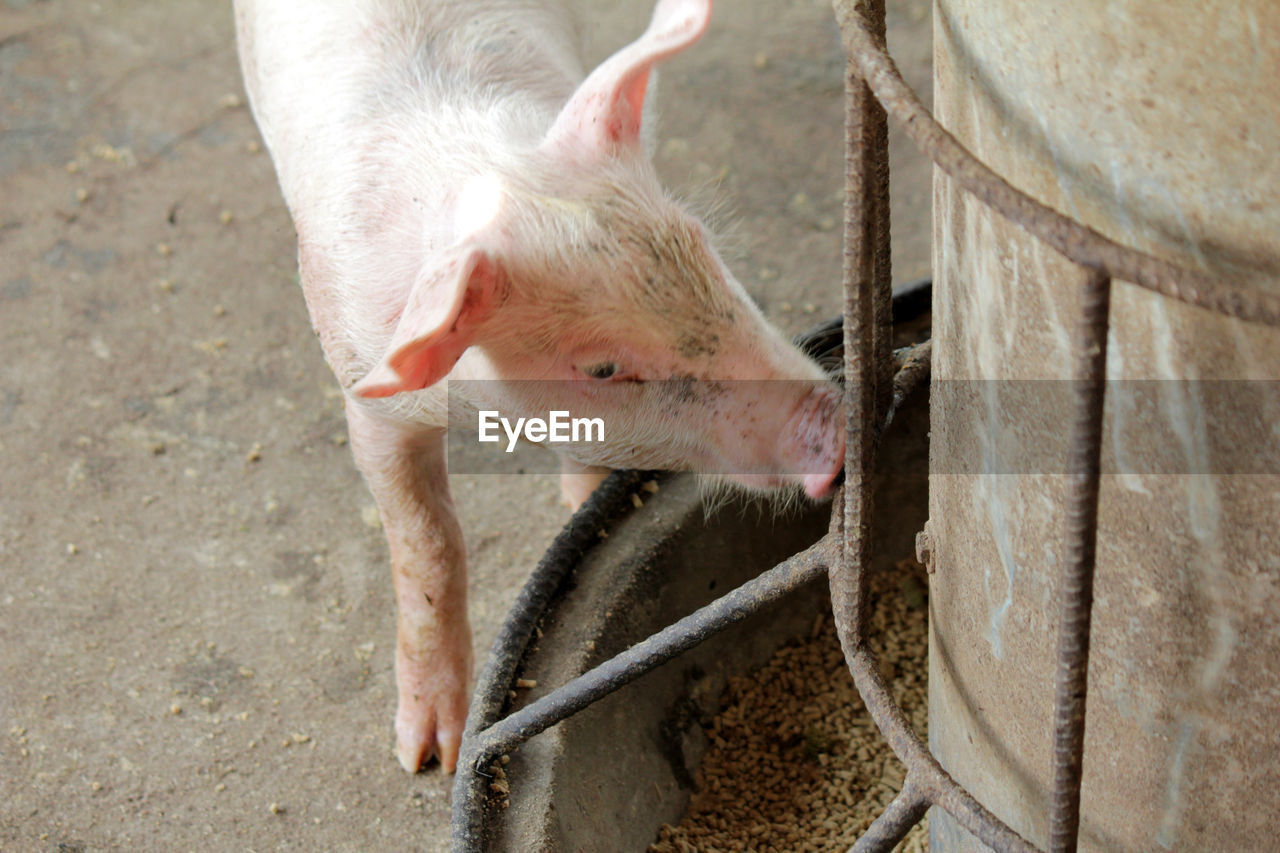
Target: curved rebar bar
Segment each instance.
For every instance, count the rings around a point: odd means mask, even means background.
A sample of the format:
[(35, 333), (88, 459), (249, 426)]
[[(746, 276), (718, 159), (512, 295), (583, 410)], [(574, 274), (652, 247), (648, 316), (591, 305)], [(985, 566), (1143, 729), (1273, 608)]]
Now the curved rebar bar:
[(457, 773), (452, 791), (452, 836), (455, 850), (475, 851), (479, 849), (483, 838), (483, 802), (486, 780), (476, 769), (471, 745), (477, 735), (499, 718), (520, 661), (549, 602), (576, 562), (575, 557), (585, 552), (598, 542), (598, 531), (633, 508), (630, 496), (650, 474), (638, 471), (616, 471), (607, 478), (557, 536), (525, 584), (500, 628), (478, 682), (468, 715)]
[(847, 853), (886, 853), (905, 837), (912, 827), (921, 820), (932, 803), (921, 791), (914, 775), (909, 774), (905, 779), (902, 789), (898, 794), (857, 840)]
[[(920, 789), (910, 800), (899, 798), (873, 825), (882, 837), (865, 837), (854, 850), (880, 851), (920, 820), (931, 803), (947, 809), (969, 831), (998, 850), (1037, 853), (1036, 849), (987, 810), (951, 778), (912, 729), (885, 685), (874, 654), (866, 644), (867, 585), (876, 436), (889, 417), (896, 390), (884, 377), (893, 360), (878, 346), (880, 326), (890, 290), (888, 257), (889, 211), (887, 204), (888, 170), (885, 113), (856, 71), (851, 57), (846, 83), (846, 171), (844, 285), (844, 350), (846, 454), (844, 495), (834, 511), (843, 542), (840, 558), (828, 573), (833, 615), (841, 646), (860, 695), (872, 719)], [(882, 41), (885, 23), (882, 0), (862, 6), (867, 15), (858, 19)], [(904, 383), (924, 373), (919, 358), (904, 376)]]
[(1040, 203), (1015, 188), (975, 157), (936, 121), (901, 76), (869, 19), (856, 8), (859, 0), (833, 0), (847, 55), (857, 63), (862, 77), (889, 114), (895, 118), (918, 147), (966, 191), (1073, 262), (1195, 306), (1251, 322), (1280, 325), (1280, 295), (1237, 284), (1227, 284), (1204, 272), (1188, 269), (1122, 245)]
[(865, 643), (859, 643), (848, 662), (857, 690), (870, 716), (893, 751), (908, 769), (908, 777), (914, 777), (927, 800), (951, 813), (963, 827), (997, 851), (1019, 853), (1041, 853), (1037, 849), (983, 806), (948, 773), (919, 738), (895, 701), (881, 673), (876, 655)]
[[(844, 388), (845, 442), (844, 486), (840, 500), (832, 506), (843, 547), (828, 575), (834, 623), (845, 658), (849, 661), (865, 633), (867, 590), (864, 568), (868, 561), (876, 426), (882, 423), (886, 407), (880, 404), (890, 391), (882, 381), (884, 366), (877, 359), (889, 360), (889, 352), (881, 352), (879, 322), (886, 312), (879, 304), (887, 301), (892, 286), (884, 279), (889, 273), (889, 207), (881, 201), (888, 193), (886, 117), (869, 90), (849, 66), (845, 81), (845, 183), (843, 280)], [(876, 2), (869, 10), (881, 35), (885, 27), (883, 2)]]
[(472, 736), (464, 757), (472, 766), (482, 766), (548, 728), (696, 645), (823, 575), (832, 561), (833, 535), (829, 533), (815, 544), (615, 656)]

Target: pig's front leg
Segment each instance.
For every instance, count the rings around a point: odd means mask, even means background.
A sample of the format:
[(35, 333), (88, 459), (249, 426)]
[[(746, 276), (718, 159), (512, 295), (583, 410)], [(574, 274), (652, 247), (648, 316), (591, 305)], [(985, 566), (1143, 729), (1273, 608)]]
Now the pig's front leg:
[(472, 663), (471, 632), (467, 616), (464, 542), (448, 487), (442, 430), (423, 430), (391, 424), (366, 411), (358, 401), (348, 400), (346, 409), (353, 455), (376, 500), (389, 547), (398, 614), (395, 668), (398, 693), (396, 721), (397, 757), (405, 769), (415, 773), (435, 752), (446, 772), (455, 770), (467, 710)]
[(608, 475), (612, 469), (604, 467), (583, 464), (562, 453), (560, 487), (562, 504), (575, 512)]

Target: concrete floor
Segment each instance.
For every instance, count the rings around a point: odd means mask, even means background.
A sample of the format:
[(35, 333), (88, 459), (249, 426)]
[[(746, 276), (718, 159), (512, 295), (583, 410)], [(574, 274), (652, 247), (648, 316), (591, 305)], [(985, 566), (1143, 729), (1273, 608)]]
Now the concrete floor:
[[(294, 234), (244, 100), (234, 50), (229, 3), (0, 0), (0, 703), (0, 850), (304, 850), (447, 849), (450, 779), (434, 768), (408, 777), (391, 753), (393, 609), (384, 546), (370, 499), (350, 460), (338, 392), (315, 344), (296, 283)], [(659, 165), (671, 185), (722, 200), (734, 218), (731, 264), (774, 321), (793, 334), (838, 311), (843, 63), (829, 6), (816, 0), (723, 2), (703, 43), (664, 67)], [(525, 576), (565, 518), (550, 475), (456, 476), (454, 488), (471, 554), (472, 615), (482, 656)], [(928, 272), (928, 169), (895, 144), (895, 278), (905, 280)], [(891, 2), (890, 41), (908, 78), (919, 88), (929, 80), (928, 0)], [(591, 3), (591, 55), (600, 58), (641, 31), (650, 11), (645, 3)]]

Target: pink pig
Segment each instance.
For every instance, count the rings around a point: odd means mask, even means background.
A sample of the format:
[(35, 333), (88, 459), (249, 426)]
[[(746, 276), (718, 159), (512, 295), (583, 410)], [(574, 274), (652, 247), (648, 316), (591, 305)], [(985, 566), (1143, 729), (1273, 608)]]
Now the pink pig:
[[(691, 45), (708, 25), (710, 0), (660, 0), (646, 32), (583, 79), (567, 14), (549, 2), (419, 0), (331, 0), (301, 5), (281, 0), (235, 0), (238, 41), (247, 90), (298, 232), (301, 280), (314, 328), (344, 390), (353, 455), (377, 502), (388, 541), (398, 610), (396, 734), (398, 759), (411, 772), (436, 753), (445, 770), (454, 770), (465, 720), (472, 664), (463, 539), (448, 489), (444, 439), (452, 408), (499, 407), (520, 416), (593, 408), (608, 415), (604, 442), (574, 444), (564, 455), (563, 493), (570, 506), (582, 502), (609, 467), (635, 466), (720, 472), (750, 487), (801, 485), (815, 499), (829, 491), (841, 467), (844, 442), (837, 394), (820, 369), (771, 328), (713, 249), (703, 226), (661, 189), (644, 143), (646, 86), (655, 63)], [(461, 383), (479, 399), (449, 406), (450, 380), (499, 380)]]

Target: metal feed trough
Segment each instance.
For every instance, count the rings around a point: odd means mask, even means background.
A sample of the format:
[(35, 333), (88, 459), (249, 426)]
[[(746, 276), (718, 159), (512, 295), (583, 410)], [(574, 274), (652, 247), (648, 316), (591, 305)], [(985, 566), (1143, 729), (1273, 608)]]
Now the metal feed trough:
[[(567, 526), (521, 594), (496, 643), (473, 701), (454, 790), (453, 850), (482, 850), (490, 765), (533, 736), (825, 573), (841, 646), (858, 691), (877, 727), (908, 771), (901, 792), (852, 848), (859, 853), (890, 850), (935, 805), (997, 852), (1037, 850), (956, 782), (906, 723), (867, 641), (867, 591), (871, 513), (871, 480), (878, 440), (905, 395), (929, 375), (929, 342), (896, 356), (891, 347), (887, 115), (892, 115), (921, 150), (960, 187), (1079, 267), (1083, 296), (1074, 341), (1073, 417), (1069, 435), (1067, 513), (1061, 524), (1066, 553), (1057, 587), (1058, 624), (1048, 851), (1072, 851), (1077, 846), (1100, 475), (1101, 436), (1111, 283), (1115, 277), (1175, 300), (1249, 322), (1280, 326), (1280, 301), (1275, 294), (1235, 286), (1120, 245), (1020, 193), (975, 158), (935, 121), (902, 79), (886, 51), (883, 1), (837, 0), (836, 12), (848, 61), (846, 81), (846, 186), (843, 335), (846, 431), (845, 483), (835, 499), (829, 533), (815, 544), (672, 625), (501, 719), (516, 669), (572, 556), (593, 544), (611, 506), (627, 498), (641, 480), (632, 473), (615, 474)], [(927, 565), (931, 543), (922, 535), (918, 549)]]

